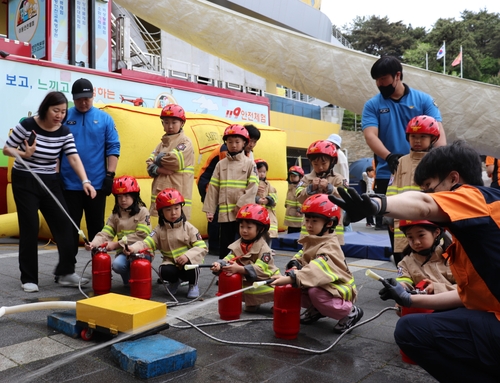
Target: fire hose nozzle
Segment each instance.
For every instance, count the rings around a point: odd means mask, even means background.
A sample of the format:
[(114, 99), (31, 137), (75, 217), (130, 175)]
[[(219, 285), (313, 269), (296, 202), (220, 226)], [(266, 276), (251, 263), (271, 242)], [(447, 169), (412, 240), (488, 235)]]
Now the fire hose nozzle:
[(253, 288), (257, 288), (264, 285), (267, 285), (273, 282), (275, 280), (273, 279), (267, 279), (269, 280), (261, 281), (257, 281), (252, 284)]
[(369, 277), (378, 281), (383, 281), (384, 279), (384, 278), (374, 272), (369, 269), (367, 269), (365, 273), (365, 275)]

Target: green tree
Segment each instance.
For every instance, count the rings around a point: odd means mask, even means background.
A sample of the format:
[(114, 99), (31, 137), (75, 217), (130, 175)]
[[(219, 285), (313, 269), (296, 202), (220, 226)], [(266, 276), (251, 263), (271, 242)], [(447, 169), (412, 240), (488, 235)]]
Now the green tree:
[(415, 41), (413, 34), (420, 35), (424, 32), (421, 28), (417, 31), (408, 27), (400, 21), (394, 23), (390, 23), (388, 17), (371, 16), (368, 18), (357, 16), (351, 25), (351, 29), (347, 32), (346, 37), (352, 45), (354, 49), (377, 56), (388, 55), (395, 56), (402, 59), (404, 50), (411, 48)]
[(430, 43), (418, 42), (414, 49), (409, 49), (404, 52), (404, 56), (403, 58), (405, 63), (413, 66), (418, 67), (425, 69), (426, 67), (426, 55), (430, 56), (429, 61), (434, 58), (434, 49)]

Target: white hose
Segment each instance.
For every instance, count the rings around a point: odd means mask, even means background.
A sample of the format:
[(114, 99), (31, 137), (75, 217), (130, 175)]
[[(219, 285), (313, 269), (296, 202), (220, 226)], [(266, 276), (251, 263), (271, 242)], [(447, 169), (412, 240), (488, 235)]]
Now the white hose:
[(0, 308), (0, 318), (7, 314), (11, 314), (25, 312), (35, 311), (39, 310), (60, 309), (76, 309), (76, 302), (66, 301), (50, 301), (46, 302), (42, 302), (12, 306), (8, 307), (4, 306)]

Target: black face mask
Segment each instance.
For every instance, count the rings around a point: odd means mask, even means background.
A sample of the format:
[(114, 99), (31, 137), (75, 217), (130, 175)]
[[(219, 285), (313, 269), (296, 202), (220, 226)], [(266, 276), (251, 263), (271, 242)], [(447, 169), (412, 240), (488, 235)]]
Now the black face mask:
[(382, 96), (386, 99), (390, 97), (395, 91), (395, 87), (391, 84), (384, 86), (378, 86), (378, 88)]

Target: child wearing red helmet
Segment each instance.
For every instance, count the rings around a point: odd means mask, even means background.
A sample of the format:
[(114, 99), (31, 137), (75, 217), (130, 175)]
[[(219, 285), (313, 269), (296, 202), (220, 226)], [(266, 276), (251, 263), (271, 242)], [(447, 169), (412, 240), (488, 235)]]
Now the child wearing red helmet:
[(301, 324), (311, 324), (324, 317), (328, 317), (338, 320), (334, 328), (335, 333), (343, 333), (355, 325), (363, 316), (362, 309), (354, 305), (357, 295), (357, 291), (353, 276), (346, 263), (344, 255), (334, 230), (340, 219), (341, 215), (341, 209), (331, 202), (326, 194), (316, 194), (306, 199), (302, 206), (302, 211), (305, 216), (305, 224), (308, 234), (298, 241), (303, 247), (286, 266), (287, 270), (286, 276), (280, 276), (270, 285), (275, 286), (290, 284), (296, 287), (302, 288), (302, 295), (301, 306), (307, 309), (301, 314)]
[(275, 210), (276, 204), (278, 199), (276, 190), (267, 180), (268, 165), (266, 161), (262, 159), (256, 159), (255, 161), (259, 182), (257, 194), (255, 200), (256, 203), (262, 205), (267, 209), (270, 219), (270, 228), (266, 236), (269, 247), (271, 245), (272, 238), (278, 238), (278, 221)]
[(202, 210), (205, 212), (209, 222), (213, 221), (215, 213), (218, 207), (218, 221), (220, 226), (219, 247), (219, 259), (223, 259), (229, 252), (228, 246), (238, 237), (238, 224), (235, 219), (240, 208), (247, 204), (255, 202), (258, 186), (258, 180), (254, 161), (245, 155), (244, 150), (249, 141), (248, 131), (241, 125), (234, 124), (227, 127), (224, 132), (223, 139), (227, 146), (228, 150), (226, 158), (219, 161), (216, 166), (210, 181)]
[(296, 194), (297, 187), (299, 183), (304, 175), (304, 171), (300, 166), (296, 166), (296, 165), (289, 168), (287, 181), (288, 183), (288, 190), (285, 203), (285, 207), (286, 209), (285, 213), (284, 224), (289, 227), (287, 230), (288, 234), (293, 233), (300, 233), (303, 219), (303, 216), (300, 210), (301, 204), (298, 200)]
[[(310, 173), (305, 175), (302, 180), (298, 185), (296, 191), (297, 199), (301, 204), (309, 197), (313, 195), (320, 194), (334, 195), (339, 196), (337, 192), (337, 187), (347, 187), (348, 182), (341, 174), (334, 173), (333, 169), (338, 160), (338, 156), (335, 144), (326, 140), (319, 140), (312, 143), (309, 147), (306, 154), (314, 170)], [(344, 228), (341, 219), (335, 229), (340, 244), (344, 246)], [(307, 235), (307, 231), (302, 224), (301, 237)]]
[[(409, 122), (406, 128), (406, 137), (410, 144), (411, 149), (410, 153), (399, 158), (399, 163), (396, 171), (390, 179), (386, 194), (388, 196), (400, 194), (412, 190), (420, 190), (420, 187), (415, 184), (414, 179), (415, 170), (420, 161), (429, 151), (440, 136), (439, 124), (433, 117), (422, 115), (412, 118)], [(394, 219), (394, 238), (393, 253), (396, 266), (402, 258), (402, 253), (408, 243), (404, 234), (399, 228), (399, 220)]]
[[(251, 286), (253, 282), (267, 280), (274, 276), (280, 275), (280, 271), (275, 265), (271, 249), (266, 242), (265, 236), (269, 229), (270, 225), (270, 220), (268, 212), (262, 205), (256, 204), (246, 204), (238, 212), (236, 219), (239, 229), (240, 238), (229, 246), (230, 252), (224, 259), (213, 263), (211, 270), (217, 275), (224, 272), (230, 275), (235, 274), (242, 274), (243, 278), (243, 287)], [(264, 285), (252, 290), (243, 292), (243, 298), (246, 312), (256, 312), (263, 303), (269, 302), (274, 300), (274, 289), (268, 285)]]
[[(123, 252), (125, 245), (132, 244), (138, 241), (144, 240), (151, 232), (150, 219), (149, 211), (140, 197), (140, 187), (135, 178), (130, 176), (125, 175), (114, 179), (112, 188), (112, 192), (115, 197), (115, 205), (110, 216), (102, 230), (98, 233), (90, 243), (85, 245), (86, 250), (90, 250), (96, 248), (105, 243), (107, 251), (111, 251), (116, 250), (116, 255), (113, 261), (112, 266), (113, 271), (121, 275), (124, 285), (128, 285), (130, 274), (130, 262), (127, 257)], [(114, 240), (116, 236), (117, 241)]]
[(159, 268), (160, 279), (169, 283), (168, 288), (170, 294), (175, 295), (182, 281), (188, 281), (189, 285), (187, 295), (187, 299), (194, 299), (199, 297), (198, 279), (199, 275), (199, 269), (184, 270), (184, 264), (203, 264), (204, 258), (207, 253), (207, 247), (197, 228), (188, 222), (183, 211), (185, 200), (181, 193), (175, 189), (167, 188), (160, 192), (156, 198), (156, 210), (158, 211), (159, 223), (147, 238), (129, 247), (129, 254), (148, 248), (153, 254), (157, 249), (161, 252), (163, 261)]
[(184, 109), (180, 106), (175, 104), (168, 104), (161, 111), (160, 117), (165, 134), (162, 136), (161, 141), (146, 161), (148, 174), (153, 177), (150, 212), (152, 216), (159, 216), (155, 207), (156, 195), (166, 188), (174, 188), (180, 191), (184, 197), (186, 202), (184, 209), (185, 214), (188, 220), (191, 214), (192, 198), (192, 193), (194, 178), (194, 151), (191, 140), (185, 135), (182, 129), (186, 121)]
[(404, 285), (404, 287), (412, 290), (416, 288), (419, 283), (424, 282), (423, 291), (428, 294), (436, 294), (456, 289), (456, 282), (454, 277), (448, 264), (448, 258), (445, 253), (447, 248), (452, 242), (445, 233), (443, 228), (427, 220), (400, 220), (399, 225), (400, 229), (404, 234), (409, 242), (403, 253), (403, 258), (398, 264), (398, 276), (396, 280)]

